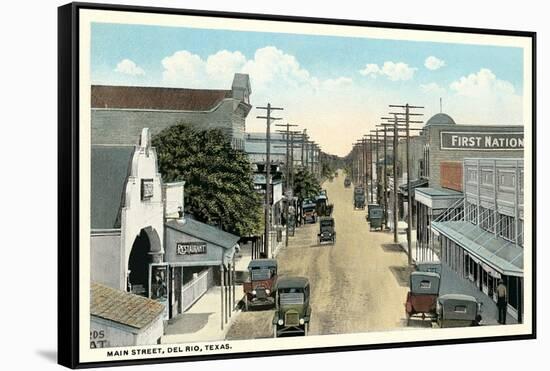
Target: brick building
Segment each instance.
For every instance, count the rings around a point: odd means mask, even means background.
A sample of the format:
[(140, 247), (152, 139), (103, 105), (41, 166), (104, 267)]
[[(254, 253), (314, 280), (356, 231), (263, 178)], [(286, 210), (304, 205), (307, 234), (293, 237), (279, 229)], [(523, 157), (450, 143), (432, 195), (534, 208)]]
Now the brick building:
[[(445, 199), (449, 201), (456, 197), (457, 192), (462, 192), (463, 160), (468, 157), (491, 158), (523, 158), (523, 126), (499, 125), (473, 125), (457, 124), (452, 117), (444, 113), (438, 113), (429, 119), (418, 136), (411, 138), (409, 152), (411, 167), (410, 181), (413, 188), (413, 227), (417, 226), (417, 234), (422, 233), (416, 223), (420, 212), (417, 208), (423, 206), (428, 208), (422, 212), (431, 213), (433, 209), (430, 205), (437, 205), (443, 210), (451, 205), (441, 201)], [(407, 213), (407, 185), (406, 162), (406, 146), (404, 140), (400, 140), (398, 151), (398, 165), (399, 203), (399, 216), (404, 217)], [(415, 194), (418, 190), (424, 193), (420, 198), (421, 202), (417, 201)], [(431, 189), (425, 191), (426, 186)]]
[(144, 127), (149, 128), (152, 136), (166, 128), (179, 123), (189, 123), (200, 129), (220, 128), (231, 142), (233, 148), (244, 150), (245, 120), (251, 108), (249, 101), (251, 91), (249, 75), (236, 73), (230, 90), (189, 89), (154, 87), (116, 86), (92, 85), (91, 104), (92, 144), (106, 144), (121, 145), (137, 144), (136, 140)]

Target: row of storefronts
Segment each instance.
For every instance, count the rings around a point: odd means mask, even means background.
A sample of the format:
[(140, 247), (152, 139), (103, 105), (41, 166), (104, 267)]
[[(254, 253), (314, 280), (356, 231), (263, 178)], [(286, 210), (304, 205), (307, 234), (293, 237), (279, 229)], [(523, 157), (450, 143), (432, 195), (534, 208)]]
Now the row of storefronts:
[[(465, 125), (458, 124), (448, 115), (441, 113), (429, 119), (420, 134), (412, 139), (410, 149), (411, 173), (408, 177), (403, 166), (397, 166), (398, 197), (394, 201), (392, 192), (388, 193), (389, 203), (398, 202), (398, 217), (407, 222), (407, 206), (408, 178), (412, 191), (412, 229), (416, 234), (413, 248), (416, 261), (440, 261), (464, 280), (470, 282), (472, 287), (496, 302), (495, 290), (498, 280), (503, 280), (508, 289), (508, 314), (518, 321), (522, 322), (523, 304), (523, 173), (523, 126)], [(402, 165), (406, 163), (405, 145), (399, 145), (398, 150), (398, 163)]]

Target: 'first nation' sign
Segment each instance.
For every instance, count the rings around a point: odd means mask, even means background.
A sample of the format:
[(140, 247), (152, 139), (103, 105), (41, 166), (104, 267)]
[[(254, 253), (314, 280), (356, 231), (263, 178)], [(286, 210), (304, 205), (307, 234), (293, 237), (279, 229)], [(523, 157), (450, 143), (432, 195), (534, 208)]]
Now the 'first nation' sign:
[(480, 132), (442, 132), (440, 134), (440, 145), (442, 150), (524, 150), (524, 136), (523, 132), (502, 132), (498, 133)]

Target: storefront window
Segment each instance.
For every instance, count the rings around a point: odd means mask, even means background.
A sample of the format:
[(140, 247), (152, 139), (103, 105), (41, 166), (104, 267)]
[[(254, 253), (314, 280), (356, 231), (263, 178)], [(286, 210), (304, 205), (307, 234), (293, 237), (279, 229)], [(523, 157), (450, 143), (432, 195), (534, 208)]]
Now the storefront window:
[(488, 277), (489, 277), (488, 273), (484, 270), (482, 268), (482, 291), (486, 293), (488, 293)]
[(498, 232), (501, 237), (510, 241), (515, 242), (515, 218), (510, 216), (499, 214), (499, 219)]
[(508, 282), (507, 286), (508, 290), (508, 304), (517, 310), (518, 308), (519, 302), (518, 298), (519, 294), (519, 281), (518, 277), (508, 277)]

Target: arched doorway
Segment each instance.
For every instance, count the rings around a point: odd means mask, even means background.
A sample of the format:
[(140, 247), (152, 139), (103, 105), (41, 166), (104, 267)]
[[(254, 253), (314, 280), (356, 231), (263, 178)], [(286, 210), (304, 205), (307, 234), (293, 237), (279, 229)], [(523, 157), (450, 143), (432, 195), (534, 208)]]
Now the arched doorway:
[(150, 257), (151, 244), (148, 235), (144, 229), (142, 229), (132, 245), (132, 249), (129, 258), (128, 266), (129, 274), (129, 282), (132, 293), (140, 295), (147, 296), (148, 290), (148, 280)]

